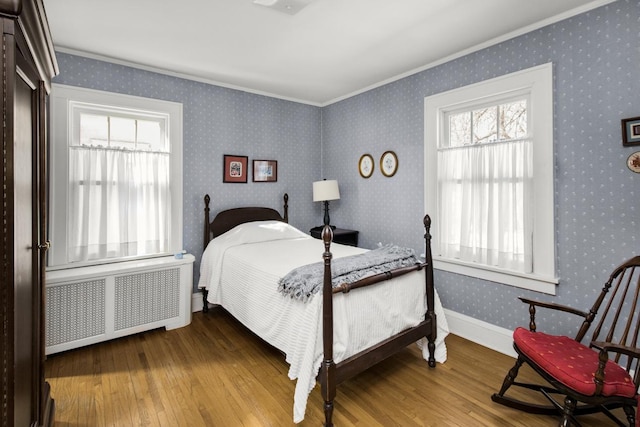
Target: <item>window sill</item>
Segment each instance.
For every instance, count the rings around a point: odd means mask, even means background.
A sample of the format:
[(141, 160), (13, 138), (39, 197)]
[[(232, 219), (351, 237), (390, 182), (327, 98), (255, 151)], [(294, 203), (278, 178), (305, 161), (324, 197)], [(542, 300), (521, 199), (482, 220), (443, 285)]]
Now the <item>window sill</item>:
[(509, 271), (496, 269), (490, 267), (477, 265), (449, 259), (434, 257), (434, 268), (440, 270), (451, 272), (516, 287), (548, 294), (552, 295), (556, 295), (557, 278)]
[(46, 272), (53, 271), (68, 270), (91, 267), (102, 267), (103, 265), (105, 269), (121, 268), (117, 266), (128, 265), (136, 263), (143, 265), (172, 258), (179, 259), (175, 256), (179, 254), (183, 255), (186, 251), (182, 251), (175, 254), (171, 253), (162, 253), (145, 255), (114, 258), (108, 258), (97, 260), (85, 261), (63, 264), (46, 266)]

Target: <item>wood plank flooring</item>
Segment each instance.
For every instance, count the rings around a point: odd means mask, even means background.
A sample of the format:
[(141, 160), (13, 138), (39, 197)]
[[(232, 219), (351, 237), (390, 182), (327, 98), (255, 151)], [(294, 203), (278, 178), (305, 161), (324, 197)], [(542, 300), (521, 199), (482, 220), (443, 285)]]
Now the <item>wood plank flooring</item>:
[[(56, 427), (96, 426), (293, 426), (292, 415), (294, 384), (287, 376), (288, 367), (282, 354), (253, 335), (222, 309), (214, 308), (208, 314), (194, 313), (191, 326), (170, 331), (156, 330), (50, 356), (46, 362), (46, 374), (56, 402)], [(447, 339), (448, 361), (430, 370), (416, 346), (412, 346), (339, 386), (333, 420), (336, 426), (556, 426), (557, 418), (530, 415), (495, 404), (489, 398), (498, 389), (507, 371), (513, 364), (513, 359), (451, 334)], [(299, 426), (321, 426), (324, 418), (319, 385), (310, 394), (305, 420)], [(601, 415), (580, 418), (584, 426), (611, 426), (611, 421)], [(523, 368), (520, 375), (535, 378)]]

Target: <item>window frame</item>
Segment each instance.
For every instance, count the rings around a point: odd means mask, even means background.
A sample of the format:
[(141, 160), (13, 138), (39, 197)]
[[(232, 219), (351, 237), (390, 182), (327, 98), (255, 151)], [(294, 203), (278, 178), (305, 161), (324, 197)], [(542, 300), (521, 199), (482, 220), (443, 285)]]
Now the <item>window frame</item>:
[(433, 250), (434, 268), (521, 288), (555, 295), (558, 281), (556, 276), (555, 257), (554, 181), (553, 124), (553, 80), (552, 63), (542, 65), (430, 96), (424, 98), (424, 163), (425, 167), (424, 182), (425, 212), (429, 214), (436, 227), (438, 223), (437, 180), (438, 171), (437, 152), (438, 142), (447, 126), (444, 121), (447, 112), (479, 106), (514, 93), (526, 93), (530, 102), (528, 107), (530, 134), (533, 141), (533, 233), (532, 237), (533, 251), (533, 272), (524, 273), (442, 257), (439, 252), (439, 245), (437, 233), (433, 236)]
[[(50, 154), (49, 221), (50, 239), (52, 243), (51, 249), (48, 253), (47, 270), (55, 270), (82, 266), (115, 263), (135, 259), (154, 258), (173, 254), (181, 251), (183, 247), (183, 135), (182, 127), (183, 117), (183, 107), (180, 103), (57, 84), (52, 84), (52, 90), (49, 98), (50, 122)], [(143, 116), (149, 112), (167, 116), (168, 120), (171, 191), (171, 238), (168, 252), (140, 256), (122, 257), (68, 263), (68, 216), (67, 208), (69, 201), (69, 143), (73, 130), (74, 119), (70, 106), (73, 102), (83, 104), (92, 104), (98, 107), (103, 107), (113, 115), (124, 112)]]

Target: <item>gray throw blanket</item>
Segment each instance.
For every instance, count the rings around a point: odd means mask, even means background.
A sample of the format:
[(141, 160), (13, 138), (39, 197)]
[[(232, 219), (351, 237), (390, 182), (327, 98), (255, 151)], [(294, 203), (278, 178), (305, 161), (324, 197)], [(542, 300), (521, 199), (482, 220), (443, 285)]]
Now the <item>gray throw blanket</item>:
[[(413, 265), (419, 263), (413, 249), (400, 247), (393, 245), (387, 245), (364, 253), (332, 260), (332, 288), (344, 283), (352, 283), (366, 276), (385, 272), (397, 268)], [(323, 282), (324, 262), (319, 262), (296, 268), (279, 280), (278, 290), (285, 295), (305, 302), (322, 288)]]

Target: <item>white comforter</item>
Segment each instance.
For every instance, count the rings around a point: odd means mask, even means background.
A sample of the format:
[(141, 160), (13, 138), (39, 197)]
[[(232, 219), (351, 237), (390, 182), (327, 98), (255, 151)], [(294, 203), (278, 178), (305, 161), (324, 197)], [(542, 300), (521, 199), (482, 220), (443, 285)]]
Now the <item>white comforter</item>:
[[(316, 294), (306, 303), (284, 296), (277, 291), (279, 279), (296, 267), (321, 261), (324, 248), (322, 241), (313, 238), (288, 224), (276, 221), (259, 221), (240, 225), (211, 241), (202, 257), (199, 287), (208, 289), (208, 302), (222, 306), (252, 331), (284, 353), (290, 366), (288, 375), (291, 380), (297, 379), (294, 398), (294, 422), (303, 421), (308, 396), (315, 384), (315, 379), (323, 357), (322, 332), (322, 302), (321, 293)], [(423, 271), (416, 274), (410, 274), (347, 294), (334, 294), (334, 361), (337, 363), (370, 346), (423, 320), (426, 309)], [(436, 361), (446, 361), (445, 337), (448, 333), (448, 327), (439, 298), (436, 292), (435, 305), (437, 320)], [(334, 258), (358, 254), (367, 250), (333, 243), (330, 248)], [(427, 345), (422, 346), (423, 358), (428, 359)]]

